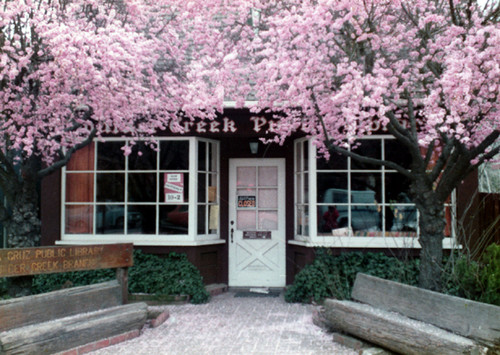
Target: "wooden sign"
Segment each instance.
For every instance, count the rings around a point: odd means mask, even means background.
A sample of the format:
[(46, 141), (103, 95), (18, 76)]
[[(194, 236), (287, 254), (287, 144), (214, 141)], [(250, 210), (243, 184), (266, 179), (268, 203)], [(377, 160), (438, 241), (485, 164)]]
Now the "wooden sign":
[(133, 265), (133, 244), (104, 244), (102, 245), (89, 245), (53, 247), (26, 248), (14, 249), (0, 249), (0, 277), (19, 276), (63, 272), (99, 269), (128, 267)]

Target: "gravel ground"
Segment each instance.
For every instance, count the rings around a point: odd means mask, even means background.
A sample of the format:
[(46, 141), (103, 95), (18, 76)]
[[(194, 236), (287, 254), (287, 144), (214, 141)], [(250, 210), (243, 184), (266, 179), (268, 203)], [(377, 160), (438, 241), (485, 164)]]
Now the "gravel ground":
[(235, 298), (231, 291), (214, 297), (205, 305), (176, 305), (151, 307), (160, 310), (168, 309), (171, 317), (163, 324), (156, 328), (146, 328), (140, 337), (94, 352), (92, 354), (156, 354), (211, 354), (215, 355), (224, 354), (230, 355), (237, 354), (301, 354), (344, 354), (349, 355), (358, 353), (333, 342), (332, 336), (312, 323), (312, 314), (313, 306), (285, 303), (282, 296), (275, 298), (263, 297)]

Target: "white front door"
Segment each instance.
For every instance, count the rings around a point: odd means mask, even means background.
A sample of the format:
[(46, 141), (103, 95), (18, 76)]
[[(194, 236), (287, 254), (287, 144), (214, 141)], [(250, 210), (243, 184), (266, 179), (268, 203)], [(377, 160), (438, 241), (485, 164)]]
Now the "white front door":
[(231, 159), (229, 167), (229, 286), (254, 287), (284, 287), (286, 282), (285, 267), (285, 159)]

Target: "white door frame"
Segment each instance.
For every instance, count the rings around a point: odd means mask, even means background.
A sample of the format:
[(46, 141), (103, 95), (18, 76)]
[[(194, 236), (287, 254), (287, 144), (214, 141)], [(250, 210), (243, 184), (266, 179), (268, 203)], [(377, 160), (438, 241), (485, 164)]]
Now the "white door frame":
[[(228, 236), (229, 252), (229, 286), (234, 287), (284, 287), (286, 283), (286, 219), (285, 208), (286, 204), (285, 185), (285, 158), (239, 158), (229, 160), (229, 232)], [(237, 228), (237, 187), (236, 177), (237, 173), (237, 167), (277, 166), (277, 203), (275, 210), (277, 210), (277, 229), (268, 231), (266, 227), (262, 230), (257, 228), (245, 230), (247, 238), (243, 238), (244, 231)], [(261, 232), (271, 239), (248, 239), (248, 232)], [(256, 206), (259, 210), (258, 192), (257, 194)]]

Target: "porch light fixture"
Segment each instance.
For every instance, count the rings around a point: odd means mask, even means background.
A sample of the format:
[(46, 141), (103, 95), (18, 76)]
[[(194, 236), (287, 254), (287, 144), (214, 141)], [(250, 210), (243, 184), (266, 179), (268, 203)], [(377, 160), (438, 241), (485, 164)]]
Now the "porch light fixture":
[(258, 150), (259, 144), (258, 142), (249, 142), (249, 145), (251, 154), (257, 154)]

